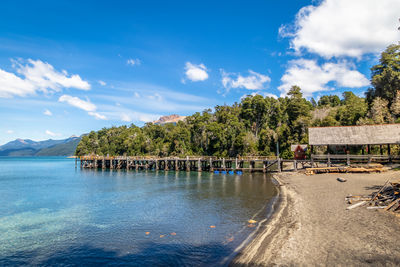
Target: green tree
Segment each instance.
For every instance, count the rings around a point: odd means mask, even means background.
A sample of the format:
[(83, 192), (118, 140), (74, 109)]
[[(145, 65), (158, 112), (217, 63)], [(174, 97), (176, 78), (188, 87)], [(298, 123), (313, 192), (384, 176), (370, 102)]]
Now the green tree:
[(339, 121), (340, 125), (356, 125), (357, 121), (361, 118), (365, 117), (367, 113), (368, 106), (364, 98), (359, 97), (355, 95), (352, 92), (348, 91), (343, 93), (343, 97), (342, 104), (338, 109), (336, 115), (336, 120)]
[(371, 104), (376, 97), (380, 97), (385, 100), (387, 100), (390, 108), (396, 96), (397, 91), (400, 87), (400, 45), (391, 44), (393, 45), (388, 46), (386, 50), (381, 53), (380, 63), (372, 67), (371, 70), (372, 77), (371, 82), (374, 88), (370, 88), (367, 93), (367, 101)]
[(397, 89), (396, 95), (394, 99), (390, 108), (391, 113), (397, 118), (400, 117), (400, 91), (398, 90)]
[(379, 97), (377, 97), (373, 100), (370, 111), (370, 116), (369, 116), (375, 124), (383, 124), (388, 122), (392, 122), (392, 118), (389, 111), (388, 106), (388, 101), (385, 100)]

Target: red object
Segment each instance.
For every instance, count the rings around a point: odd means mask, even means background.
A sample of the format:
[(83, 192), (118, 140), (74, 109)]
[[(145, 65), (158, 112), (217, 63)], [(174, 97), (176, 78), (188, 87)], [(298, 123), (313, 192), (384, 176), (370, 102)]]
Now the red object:
[(306, 156), (305, 154), (305, 150), (299, 145), (300, 146), (297, 146), (294, 152), (294, 156), (296, 160), (304, 160)]

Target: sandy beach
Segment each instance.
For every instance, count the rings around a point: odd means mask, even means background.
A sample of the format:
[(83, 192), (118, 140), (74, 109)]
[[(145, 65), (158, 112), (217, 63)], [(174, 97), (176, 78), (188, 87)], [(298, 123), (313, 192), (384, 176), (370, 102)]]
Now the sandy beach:
[[(276, 175), (276, 179), (280, 184), (280, 194), (276, 209), (269, 222), (260, 228), (256, 236), (237, 256), (230, 265), (237, 266), (305, 265), (332, 265), (347, 266), (372, 265), (376, 266), (389, 265), (400, 265), (400, 218), (380, 210), (369, 210), (364, 207), (360, 207), (352, 210), (346, 210), (345, 197), (350, 194), (356, 195), (373, 193), (390, 178), (396, 180), (400, 178), (400, 172), (389, 171), (381, 174), (325, 174), (308, 176), (298, 173), (287, 173)], [(343, 183), (337, 181), (338, 176), (344, 178), (348, 181)]]

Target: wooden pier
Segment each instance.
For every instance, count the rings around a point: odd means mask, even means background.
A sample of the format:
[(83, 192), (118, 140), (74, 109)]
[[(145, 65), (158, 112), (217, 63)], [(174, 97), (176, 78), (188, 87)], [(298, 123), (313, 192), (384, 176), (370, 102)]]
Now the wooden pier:
[(310, 159), (300, 160), (288, 159), (284, 159), (273, 157), (248, 157), (228, 158), (206, 157), (188, 157), (184, 158), (174, 157), (169, 157), (163, 158), (146, 156), (148, 157), (114, 156), (116, 157), (104, 156), (82, 156), (76, 159), (76, 167), (79, 159), (80, 168), (91, 169), (128, 170), (152, 170), (175, 171), (193, 171), (202, 172), (202, 171), (227, 173), (254, 172), (270, 172), (297, 171), (302, 169), (318, 167), (332, 167), (349, 166), (352, 164), (389, 163), (400, 162), (400, 156), (362, 155), (334, 155), (326, 154), (324, 155), (311, 155)]
[(153, 170), (176, 171), (195, 171), (200, 172), (204, 171), (215, 172), (250, 172), (268, 172), (266, 171), (275, 167), (278, 171), (281, 160), (273, 157), (253, 157), (231, 158), (201, 157), (188, 157), (184, 158), (174, 157), (161, 158), (155, 157), (130, 157), (118, 156), (114, 157), (98, 156), (81, 156), (79, 159), (81, 168), (95, 169), (142, 170)]

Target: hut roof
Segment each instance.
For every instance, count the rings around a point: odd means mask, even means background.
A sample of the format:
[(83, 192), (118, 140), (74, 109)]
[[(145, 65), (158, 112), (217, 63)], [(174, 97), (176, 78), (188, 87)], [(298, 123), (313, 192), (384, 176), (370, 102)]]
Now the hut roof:
[(374, 125), (352, 126), (323, 127), (309, 127), (309, 145), (345, 145), (388, 144), (400, 144), (400, 124), (386, 124), (384, 125)]

